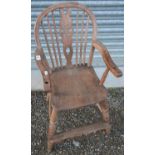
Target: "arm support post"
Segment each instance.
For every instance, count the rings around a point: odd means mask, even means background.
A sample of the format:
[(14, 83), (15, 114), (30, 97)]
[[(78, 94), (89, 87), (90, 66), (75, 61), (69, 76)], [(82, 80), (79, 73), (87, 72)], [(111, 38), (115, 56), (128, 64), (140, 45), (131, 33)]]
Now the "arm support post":
[(100, 85), (102, 85), (104, 82), (106, 78), (109, 71), (111, 71), (114, 76), (116, 77), (120, 77), (122, 76), (122, 72), (113, 61), (106, 47), (99, 41), (95, 40), (94, 42), (93, 40), (93, 47), (97, 49), (100, 53), (107, 67), (107, 68), (100, 81)]
[(51, 89), (51, 82), (50, 78), (51, 70), (49, 66), (45, 56), (43, 52), (43, 49), (41, 48), (39, 49), (38, 47), (35, 52), (35, 58), (37, 65), (41, 72), (43, 78), (44, 86), (44, 90), (46, 91), (50, 91)]

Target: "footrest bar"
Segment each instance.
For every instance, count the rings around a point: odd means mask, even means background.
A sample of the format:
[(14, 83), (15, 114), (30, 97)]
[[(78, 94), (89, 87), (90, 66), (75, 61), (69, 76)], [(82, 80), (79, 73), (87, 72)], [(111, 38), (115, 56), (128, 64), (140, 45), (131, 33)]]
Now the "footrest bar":
[(76, 137), (89, 134), (93, 132), (95, 132), (99, 130), (109, 129), (110, 127), (110, 125), (106, 123), (100, 122), (98, 123), (96, 123), (82, 127), (77, 128), (68, 130), (68, 131), (58, 134), (54, 135), (51, 140), (51, 142), (56, 143), (61, 142), (61, 141), (69, 138)]

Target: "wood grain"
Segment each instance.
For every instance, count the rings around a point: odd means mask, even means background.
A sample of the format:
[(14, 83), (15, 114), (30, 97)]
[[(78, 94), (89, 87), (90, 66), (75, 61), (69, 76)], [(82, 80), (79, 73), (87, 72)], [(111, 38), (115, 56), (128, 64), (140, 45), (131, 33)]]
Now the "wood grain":
[(58, 60), (56, 50), (54, 41), (53, 36), (52, 30), (48, 16), (47, 14), (46, 18), (48, 23), (48, 27), (50, 35), (51, 40), (52, 42), (52, 46), (54, 53), (56, 64), (58, 68), (59, 64), (58, 66)]
[(58, 53), (59, 57), (60, 68), (61, 67), (62, 69), (62, 60), (60, 51), (60, 47), (58, 38), (58, 34), (55, 21), (54, 14), (52, 10), (52, 19), (54, 27), (54, 32), (56, 40)]
[(54, 107), (59, 110), (63, 110), (81, 107), (81, 106), (85, 106), (89, 105), (94, 104), (101, 101), (105, 99), (107, 95), (106, 88), (105, 90), (104, 86), (99, 86), (99, 80), (95, 73), (94, 69), (92, 67), (88, 68), (87, 66), (76, 67), (68, 68), (67, 67), (60, 71), (53, 72), (53, 76), (52, 77), (54, 81), (53, 82), (53, 88), (54, 92), (53, 93), (52, 102)]
[(55, 67), (52, 53), (50, 48), (49, 43), (46, 32), (44, 26), (43, 21), (42, 24), (42, 28), (44, 36), (46, 43), (49, 54), (52, 64), (52, 66), (55, 70)]
[[(48, 142), (48, 152), (50, 152), (54, 144), (65, 139), (86, 134), (97, 131), (102, 129), (108, 134), (110, 130), (109, 119), (109, 106), (107, 102), (107, 92), (104, 86), (105, 81), (110, 70), (116, 77), (120, 77), (122, 73), (113, 61), (108, 52), (107, 48), (100, 42), (96, 40), (97, 28), (95, 17), (91, 10), (80, 4), (76, 2), (70, 2), (68, 3), (62, 3), (50, 6), (41, 13), (38, 17), (35, 26), (35, 37), (37, 48), (35, 54), (35, 59), (43, 77), (44, 87), (48, 94), (49, 110), (49, 119)], [(91, 105), (93, 104), (98, 105), (99, 108), (103, 117), (104, 124), (102, 123), (98, 123), (87, 126), (81, 127), (77, 129), (72, 129), (67, 132), (56, 135), (55, 134), (57, 118), (57, 113), (62, 110), (66, 110)], [(92, 65), (94, 54), (95, 49), (97, 49), (106, 65), (106, 69), (102, 76), (101, 80), (99, 80)], [(93, 31), (92, 32), (92, 39), (91, 44), (92, 44), (88, 60), (88, 65), (86, 62), (86, 54), (87, 50), (88, 30), (89, 23), (91, 23)], [(41, 41), (39, 33), (40, 27), (42, 29), (48, 52), (52, 65), (51, 68), (48, 62), (45, 53), (41, 45)], [(59, 10), (60, 21), (56, 24), (55, 18), (56, 18), (55, 14)], [(43, 24), (43, 19), (46, 19), (48, 30), (48, 35)], [(72, 12), (73, 10), (77, 12), (76, 18), (74, 23), (72, 16)], [(66, 64), (64, 66), (62, 60), (62, 56), (64, 56), (66, 60)], [(75, 60), (76, 58), (74, 65), (72, 62), (74, 52), (75, 52)], [(73, 35), (75, 33), (75, 42), (73, 47)], [(60, 47), (61, 43), (63, 48), (62, 52)], [(76, 50), (74, 51), (74, 45)]]
[(101, 130), (109, 129), (110, 127), (111, 126), (107, 123), (99, 122), (97, 123), (96, 123), (82, 127), (74, 129), (72, 129), (66, 132), (54, 135), (51, 140), (51, 142), (56, 143), (61, 142), (61, 141), (66, 139), (68, 138), (79, 137), (77, 136), (87, 135), (93, 132), (95, 133), (96, 131)]
[(61, 12), (60, 28), (60, 32), (63, 44), (63, 50), (67, 63), (65, 64), (69, 65), (73, 63), (71, 61), (72, 59), (73, 52), (72, 43), (72, 37), (73, 33), (72, 26), (72, 19), (70, 13), (71, 15), (70, 9), (67, 9), (67, 13), (64, 13), (64, 12), (62, 9)]

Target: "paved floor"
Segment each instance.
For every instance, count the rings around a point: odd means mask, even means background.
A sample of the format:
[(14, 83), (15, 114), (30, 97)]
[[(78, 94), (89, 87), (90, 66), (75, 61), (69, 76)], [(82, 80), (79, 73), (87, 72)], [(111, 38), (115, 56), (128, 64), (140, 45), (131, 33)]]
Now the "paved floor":
[[(65, 140), (63, 143), (55, 145), (53, 150), (49, 155), (103, 155), (101, 154), (108, 155), (124, 155), (124, 88), (117, 88), (115, 89), (109, 89), (109, 94), (108, 98), (110, 105), (110, 109), (111, 123), (112, 127), (111, 134), (108, 136), (103, 135), (103, 134), (100, 130), (94, 134), (89, 134), (88, 136), (84, 136), (72, 139)], [(48, 115), (47, 109), (47, 105), (45, 99), (46, 95), (42, 92), (32, 92), (32, 99), (31, 108), (32, 112), (31, 121), (31, 149), (32, 155), (47, 155), (46, 149), (47, 145), (46, 141), (47, 141)], [(99, 110), (94, 106), (87, 107), (75, 110), (71, 110), (66, 112), (61, 112), (58, 117), (57, 132), (61, 132), (67, 130), (68, 128), (72, 128), (81, 126), (84, 124), (90, 124), (99, 121), (101, 117)]]

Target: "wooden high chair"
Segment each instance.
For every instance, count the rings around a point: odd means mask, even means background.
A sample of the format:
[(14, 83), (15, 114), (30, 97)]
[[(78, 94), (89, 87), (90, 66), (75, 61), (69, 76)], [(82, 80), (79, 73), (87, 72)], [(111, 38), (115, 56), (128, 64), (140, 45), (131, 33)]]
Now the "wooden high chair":
[[(107, 102), (107, 91), (103, 85), (109, 71), (111, 71), (114, 76), (119, 77), (123, 74), (115, 64), (109, 54), (107, 49), (101, 42), (96, 39), (97, 31), (97, 27), (95, 17), (91, 10), (80, 4), (71, 2), (73, 3), (62, 3), (50, 6), (46, 9), (38, 16), (35, 27), (35, 38), (37, 46), (36, 50), (35, 55), (36, 62), (41, 72), (43, 78), (44, 88), (47, 93), (49, 106), (49, 118), (48, 141), (48, 152), (50, 152), (54, 143), (57, 143), (65, 139), (90, 133), (98, 130), (102, 130), (108, 133), (110, 132), (109, 117), (109, 106)], [(97, 105), (102, 114), (103, 118), (103, 122), (100, 122), (82, 127), (78, 128), (72, 129), (66, 132), (57, 134), (55, 132), (56, 128), (57, 114), (59, 111), (91, 105)], [(98, 51), (106, 65), (106, 68), (101, 79), (99, 80), (93, 68), (92, 63), (95, 48)]]

